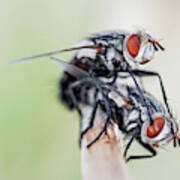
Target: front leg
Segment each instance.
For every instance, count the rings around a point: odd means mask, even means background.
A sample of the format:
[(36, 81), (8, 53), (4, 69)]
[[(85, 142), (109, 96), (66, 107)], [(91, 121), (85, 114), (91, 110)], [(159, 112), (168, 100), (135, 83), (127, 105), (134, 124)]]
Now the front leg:
[(132, 72), (133, 72), (135, 76), (142, 77), (149, 77), (154, 76), (158, 77), (162, 93), (164, 102), (166, 106), (167, 110), (171, 117), (172, 117), (172, 114), (169, 107), (168, 100), (164, 86), (162, 79), (159, 73), (151, 71), (139, 70), (132, 70)]
[(139, 134), (140, 129), (138, 128), (140, 127), (136, 127), (134, 130), (132, 135), (128, 143), (125, 148), (124, 154), (123, 155), (126, 160), (126, 156), (129, 149), (132, 144), (132, 143)]
[(139, 142), (145, 149), (151, 153), (151, 155), (137, 155), (129, 156), (126, 160), (126, 162), (130, 162), (128, 161), (133, 160), (144, 159), (151, 158), (157, 155), (157, 152), (155, 151), (151, 145), (143, 143), (140, 139)]
[(143, 105), (147, 108), (147, 111), (151, 124), (153, 124), (153, 119), (151, 113), (151, 111), (149, 103), (144, 96), (144, 94), (137, 81), (135, 77), (135, 75), (132, 70), (130, 70), (128, 71), (134, 82), (136, 87), (139, 92), (139, 93), (141, 96), (143, 101)]

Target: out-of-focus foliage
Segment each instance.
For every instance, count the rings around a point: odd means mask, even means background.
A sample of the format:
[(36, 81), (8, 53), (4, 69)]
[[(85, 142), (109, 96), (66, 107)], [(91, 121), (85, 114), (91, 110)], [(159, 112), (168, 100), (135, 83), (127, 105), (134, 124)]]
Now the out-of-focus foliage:
[[(179, 22), (180, 12), (179, 10), (180, 4), (178, 0), (172, 1), (155, 0), (149, 1), (138, 0), (132, 1), (128, 0), (124, 1), (95, 0), (91, 1), (77, 0), (78, 1), (54, 0), (50, 1), (36, 0), (27, 1), (19, 0), (12, 1), (8, 0), (1, 2), (0, 10), (0, 47), (1, 51), (0, 56), (0, 83), (1, 81), (0, 93), (0, 179), (5, 180), (37, 180), (41, 179), (46, 180), (55, 180), (59, 179), (68, 180), (72, 179), (77, 180), (81, 179), (80, 164), (80, 151), (78, 146), (79, 124), (77, 113), (68, 111), (63, 105), (59, 103), (57, 98), (58, 88), (58, 83), (62, 70), (54, 64), (47, 58), (43, 58), (36, 61), (18, 66), (9, 66), (8, 63), (19, 58), (52, 50), (69, 47), (79, 41), (90, 33), (108, 29), (126, 29), (135, 26), (139, 26), (149, 29), (158, 37), (163, 37), (165, 46), (167, 50), (165, 53), (159, 53), (151, 64), (147, 66), (160, 72), (163, 76), (166, 88), (173, 108), (176, 112), (178, 111), (180, 86), (178, 81), (180, 64), (179, 59), (180, 20)], [(136, 179), (142, 180), (158, 179), (164, 179), (177, 178), (179, 174), (178, 170), (180, 157), (180, 151), (169, 147), (170, 152), (162, 149), (157, 158), (149, 160), (135, 161), (129, 164), (130, 170)], [(159, 98), (161, 97), (158, 82), (148, 79), (145, 87)], [(136, 145), (132, 149), (132, 153), (140, 152), (147, 153), (140, 147)], [(63, 60), (68, 61), (72, 55), (72, 53), (60, 55)]]

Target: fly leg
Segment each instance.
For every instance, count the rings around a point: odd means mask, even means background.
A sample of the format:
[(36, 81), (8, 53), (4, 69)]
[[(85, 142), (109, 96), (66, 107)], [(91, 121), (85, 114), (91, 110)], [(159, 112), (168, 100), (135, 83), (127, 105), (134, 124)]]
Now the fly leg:
[(90, 118), (89, 124), (88, 125), (80, 134), (80, 148), (81, 146), (81, 142), (85, 134), (93, 127), (96, 114), (98, 107), (100, 104), (100, 100), (97, 100), (97, 96), (98, 92), (96, 89), (94, 96), (94, 100), (95, 100), (92, 112)]
[(87, 145), (87, 148), (89, 148), (100, 139), (102, 135), (106, 132), (107, 128), (111, 121), (112, 112), (110, 106), (108, 99), (107, 94), (105, 96), (104, 92), (102, 92), (103, 98), (103, 100), (101, 100), (101, 104), (103, 103), (105, 110), (107, 116), (103, 127), (101, 131), (95, 139)]
[(144, 159), (151, 158), (157, 155), (157, 152), (153, 149), (151, 145), (143, 143), (140, 139), (139, 142), (145, 149), (151, 153), (151, 155), (137, 155), (129, 156), (126, 160), (126, 162), (129, 162), (131, 160)]
[(148, 115), (150, 119), (151, 124), (153, 124), (153, 119), (152, 119), (150, 106), (145, 97), (144, 98), (144, 94), (137, 81), (135, 77), (135, 73), (134, 75), (133, 71), (129, 70), (129, 73), (133, 80), (137, 88), (137, 89), (139, 92), (141, 96), (143, 101), (143, 105), (147, 108)]
[(140, 130), (139, 127), (136, 127), (134, 130), (132, 135), (128, 143), (125, 148), (124, 154), (123, 155), (126, 160), (127, 153), (129, 149), (132, 144), (132, 143), (136, 138), (138, 135)]
[(159, 73), (151, 71), (139, 70), (134, 70), (131, 72), (133, 72), (135, 76), (142, 77), (149, 77), (154, 76), (158, 77), (162, 93), (164, 102), (166, 106), (168, 112), (171, 117), (172, 117), (172, 114), (169, 107), (168, 100), (165, 89), (162, 79)]
[(110, 105), (109, 103), (107, 94), (104, 93), (105, 88), (103, 87), (102, 86), (101, 82), (96, 79), (92, 77), (86, 77), (88, 78), (84, 78), (77, 81), (72, 84), (70, 89), (70, 93), (72, 96), (73, 103), (74, 103), (76, 108), (81, 116), (82, 116), (81, 110), (80, 109), (78, 105), (78, 103), (75, 97), (73, 92), (73, 88), (84, 84), (89, 85), (87, 84), (92, 85), (97, 88), (98, 92), (101, 93), (102, 97), (103, 104), (105, 109), (105, 111), (107, 115), (106, 122), (105, 120), (104, 126), (102, 130), (99, 134), (91, 143), (87, 145), (87, 149), (88, 148), (94, 144), (94, 143), (98, 141), (101, 136), (102, 136), (105, 131), (106, 133), (107, 126), (110, 124), (111, 120), (111, 113), (112, 115)]

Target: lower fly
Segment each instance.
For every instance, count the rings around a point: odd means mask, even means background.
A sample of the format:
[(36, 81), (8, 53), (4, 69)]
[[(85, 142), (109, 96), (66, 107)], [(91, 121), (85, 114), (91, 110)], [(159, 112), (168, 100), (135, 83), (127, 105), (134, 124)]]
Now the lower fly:
[[(73, 102), (76, 106), (76, 110), (77, 108), (81, 113), (80, 104), (75, 97), (73, 89), (80, 87), (92, 87), (95, 89), (90, 88), (88, 94), (89, 96), (91, 93), (91, 102), (92, 112), (90, 116), (89, 124), (81, 133), (81, 140), (84, 136), (93, 126), (97, 110), (100, 108), (106, 115), (103, 128), (96, 138), (86, 146), (89, 148), (100, 139), (102, 135), (106, 132), (107, 128), (110, 123), (116, 123), (121, 131), (131, 138), (125, 147), (124, 156), (127, 161), (134, 159), (141, 159), (154, 157), (157, 153), (155, 148), (160, 147), (168, 143), (173, 140), (174, 144), (174, 148), (178, 143), (180, 146), (180, 141), (177, 134), (179, 129), (177, 123), (174, 118), (164, 107), (158, 100), (149, 93), (145, 91), (142, 92), (149, 106), (148, 110), (142, 99), (138, 89), (129, 85), (120, 83), (122, 79), (121, 80), (119, 76), (117, 82), (113, 84), (110, 84), (98, 78), (94, 78), (90, 76), (87, 72), (80, 69), (73, 65), (63, 65), (62, 62), (55, 58), (50, 58), (55, 62), (66, 67), (66, 72), (70, 74), (73, 77), (79, 76), (84, 77), (74, 82), (72, 86), (70, 91), (73, 98)], [(136, 140), (147, 150), (152, 154), (146, 155), (132, 155), (127, 158), (127, 153), (134, 140)], [(151, 114), (151, 120), (149, 117), (149, 111)]]
[[(106, 121), (104, 122), (105, 126), (108, 122), (112, 122), (117, 124), (120, 131), (130, 138), (125, 148), (124, 153), (124, 157), (127, 162), (131, 160), (138, 159), (142, 159), (151, 158), (157, 155), (156, 147), (161, 147), (173, 141), (175, 148), (178, 142), (180, 146), (180, 139), (177, 134), (179, 129), (178, 125), (175, 119), (168, 113), (160, 102), (154, 97), (150, 93), (143, 91), (144, 96), (148, 102), (153, 123), (151, 123), (147, 109), (144, 105), (138, 90), (134, 87), (126, 85), (116, 85), (114, 88), (104, 85), (105, 91), (108, 92), (106, 97), (111, 110), (110, 114), (106, 110), (105, 103), (106, 103), (102, 97), (99, 99), (97, 94), (95, 100), (94, 105), (90, 119), (89, 125), (81, 134), (81, 138), (91, 129), (94, 122), (96, 112), (98, 107), (105, 112), (106, 116)], [(140, 155), (130, 155), (128, 158), (127, 155), (128, 151), (132, 144), (134, 140), (138, 141), (150, 154)], [(86, 147), (90, 148), (99, 138), (99, 136)], [(103, 129), (101, 134), (105, 132), (105, 129)], [(112, 115), (108, 118), (109, 114)]]

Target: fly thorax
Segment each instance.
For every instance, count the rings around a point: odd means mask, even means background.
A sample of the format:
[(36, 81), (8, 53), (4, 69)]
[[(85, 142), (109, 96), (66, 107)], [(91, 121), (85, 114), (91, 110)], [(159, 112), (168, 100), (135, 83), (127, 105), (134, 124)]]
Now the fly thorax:
[(119, 66), (122, 60), (122, 56), (121, 55), (114, 47), (109, 47), (111, 48), (107, 48), (105, 56), (105, 63), (107, 67), (109, 70), (113, 70), (117, 68), (117, 66)]
[(105, 62), (105, 63), (108, 69), (110, 70), (114, 70), (114, 63), (113, 62), (115, 58), (116, 54), (115, 49), (113, 48), (107, 48), (107, 50), (105, 56), (105, 60), (104, 58)]

